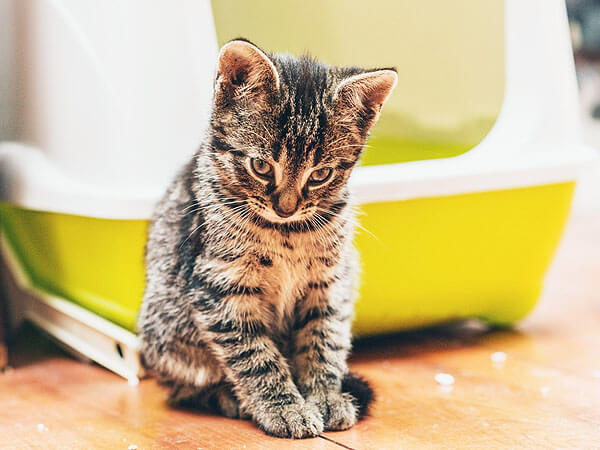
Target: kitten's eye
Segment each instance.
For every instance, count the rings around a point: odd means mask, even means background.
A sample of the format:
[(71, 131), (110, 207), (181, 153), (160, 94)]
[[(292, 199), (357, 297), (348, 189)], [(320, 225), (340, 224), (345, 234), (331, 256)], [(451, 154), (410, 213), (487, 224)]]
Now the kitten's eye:
[(327, 181), (330, 177), (333, 172), (331, 168), (322, 168), (317, 170), (316, 170), (310, 175), (309, 179), (309, 183), (314, 186), (321, 184)]
[(271, 164), (264, 160), (256, 158), (252, 158), (250, 162), (253, 171), (260, 177), (268, 179), (272, 178), (273, 174), (273, 168)]

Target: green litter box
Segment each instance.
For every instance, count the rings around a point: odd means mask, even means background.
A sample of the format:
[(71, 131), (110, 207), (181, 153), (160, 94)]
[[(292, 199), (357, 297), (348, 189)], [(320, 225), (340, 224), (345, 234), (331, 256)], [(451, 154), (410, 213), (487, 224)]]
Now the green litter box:
[[(562, 183), (535, 187), (362, 205), (361, 223), (369, 232), (359, 230), (356, 243), (362, 258), (363, 274), (354, 330), (360, 335), (397, 331), (462, 318), (477, 317), (494, 324), (511, 324), (524, 317), (535, 304), (540, 292), (543, 277), (561, 235), (569, 210), (574, 183)], [(147, 226), (147, 221), (97, 219), (72, 215), (32, 211), (7, 205), (0, 206), (3, 230), (35, 285), (53, 294), (70, 300), (133, 332), (144, 286), (143, 250)]]
[[(24, 137), (0, 143), (0, 215), (3, 254), (16, 274), (16, 286), (26, 291), (25, 315), (76, 351), (133, 380), (140, 368), (129, 356), (136, 352), (135, 324), (144, 286), (143, 254), (149, 215), (179, 165), (193, 154), (206, 119), (217, 46), (236, 36), (245, 36), (266, 49), (296, 53), (309, 49), (313, 55), (331, 63), (398, 67), (399, 84), (383, 112), (360, 166), (350, 180), (362, 210), (356, 242), (362, 258), (363, 274), (354, 328), (360, 337), (476, 317), (493, 324), (510, 325), (523, 318), (537, 303), (545, 274), (565, 226), (578, 173), (596, 157), (592, 150), (582, 145), (578, 131), (576, 86), (564, 5), (561, 0), (489, 0), (370, 2), (331, 0), (235, 2), (231, 0), (213, 0), (211, 13), (209, 2), (145, 5), (142, 12), (129, 10), (131, 20), (111, 25), (124, 42), (116, 49), (90, 28), (89, 38), (97, 52), (92, 69), (104, 63), (103, 82), (96, 81), (93, 70), (80, 72), (85, 91), (67, 102), (55, 92), (69, 92), (72, 82), (68, 70), (50, 66), (29, 78), (52, 81), (50, 94), (41, 81), (29, 107), (38, 127), (24, 125)], [(126, 57), (115, 66), (112, 52), (126, 52), (156, 37), (156, 19), (184, 44), (178, 47), (158, 46), (132, 62)], [(67, 59), (80, 56), (63, 37), (49, 34), (36, 45), (48, 45)], [(73, 13), (85, 34), (87, 20), (111, 22), (109, 5), (92, 14), (79, 9)], [(38, 26), (54, 17), (52, 11), (39, 9)], [(92, 103), (99, 113), (91, 120), (86, 112)], [(87, 127), (74, 129), (81, 118)], [(136, 82), (147, 73), (144, 87)], [(198, 83), (206, 88), (198, 96)], [(129, 28), (135, 22), (140, 34)]]

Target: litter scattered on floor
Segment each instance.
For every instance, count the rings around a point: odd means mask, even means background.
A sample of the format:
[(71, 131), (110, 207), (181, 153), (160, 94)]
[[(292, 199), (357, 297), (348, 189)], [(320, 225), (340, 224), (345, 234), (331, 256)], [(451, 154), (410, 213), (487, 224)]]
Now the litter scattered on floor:
[(138, 448), (138, 446), (134, 444), (132, 444), (128, 446), (128, 450), (137, 450)]
[(507, 357), (506, 353), (499, 351), (491, 354), (490, 358), (495, 365), (501, 365), (505, 363), (507, 359)]
[(446, 373), (437, 373), (435, 376), (435, 380), (439, 385), (444, 386), (450, 386), (454, 385), (455, 380), (453, 376), (453, 375)]
[(43, 423), (39, 423), (38, 425), (37, 423), (37, 431), (40, 432), (46, 432), (48, 431), (48, 427), (46, 427)]
[(550, 388), (548, 386), (544, 386), (540, 388), (540, 391), (543, 397), (547, 397), (550, 391)]
[(559, 370), (550, 368), (538, 367), (533, 367), (530, 372), (532, 375), (536, 377), (549, 378), (560, 376), (561, 372)]

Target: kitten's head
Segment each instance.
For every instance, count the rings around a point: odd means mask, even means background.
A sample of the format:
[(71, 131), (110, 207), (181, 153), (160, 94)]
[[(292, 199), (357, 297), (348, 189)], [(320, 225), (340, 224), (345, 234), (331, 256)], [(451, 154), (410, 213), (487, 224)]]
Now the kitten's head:
[(286, 55), (267, 54), (251, 43), (241, 39), (228, 42), (219, 54), (211, 128), (211, 155), (221, 187), (229, 199), (244, 203), (257, 219), (275, 223), (330, 219), (344, 207), (347, 197), (346, 183), (361, 154), (368, 132), (377, 120), (381, 107), (396, 84), (397, 75), (394, 69), (369, 70), (328, 66), (307, 57), (296, 58)]

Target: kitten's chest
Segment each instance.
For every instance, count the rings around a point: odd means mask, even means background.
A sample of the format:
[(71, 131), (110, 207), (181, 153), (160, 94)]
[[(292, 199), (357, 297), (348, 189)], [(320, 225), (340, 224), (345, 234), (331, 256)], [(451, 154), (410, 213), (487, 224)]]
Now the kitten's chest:
[(265, 285), (270, 292), (272, 301), (282, 316), (291, 317), (296, 304), (301, 298), (309, 283), (316, 281), (321, 277), (326, 277), (330, 269), (322, 264), (323, 257), (320, 250), (315, 248), (308, 243), (298, 240), (291, 240), (285, 240), (282, 244), (277, 243), (271, 247), (270, 256), (273, 264), (264, 271), (264, 279)]
[(296, 302), (301, 295), (303, 290), (310, 280), (310, 272), (307, 268), (307, 263), (287, 253), (282, 254), (273, 254), (273, 264), (271, 270), (265, 271), (266, 283), (267, 287), (272, 287), (272, 301), (276, 302), (281, 314), (285, 316), (291, 315)]
[(282, 238), (263, 235), (254, 239), (253, 243), (238, 258), (224, 263), (215, 259), (205, 264), (204, 270), (213, 273), (216, 283), (227, 279), (232, 284), (258, 288), (260, 292), (259, 296), (245, 297), (235, 300), (243, 303), (240, 307), (257, 315), (258, 319), (263, 321), (277, 334), (284, 333), (294, 321), (294, 312), (297, 304), (302, 301), (310, 283), (328, 279), (335, 268), (331, 263), (326, 264), (322, 261), (331, 261), (335, 259), (321, 248), (315, 247), (311, 241), (306, 242), (301, 239)]

